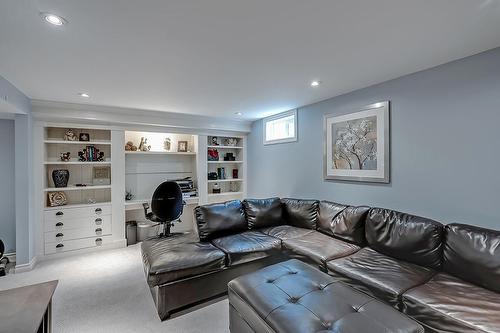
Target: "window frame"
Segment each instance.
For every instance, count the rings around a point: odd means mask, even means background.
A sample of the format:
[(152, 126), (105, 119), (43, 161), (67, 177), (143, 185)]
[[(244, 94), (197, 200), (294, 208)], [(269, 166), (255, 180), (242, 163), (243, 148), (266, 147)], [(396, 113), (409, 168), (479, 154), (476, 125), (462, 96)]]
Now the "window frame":
[[(264, 118), (262, 123), (263, 125), (263, 144), (268, 145), (284, 143), (294, 142), (298, 141), (298, 113), (296, 108), (292, 110), (286, 111), (281, 113)], [(266, 125), (268, 122), (283, 118), (290, 117), (288, 116), (293, 116), (294, 120), (294, 136), (289, 138), (280, 139), (272, 140), (266, 140), (267, 127)]]

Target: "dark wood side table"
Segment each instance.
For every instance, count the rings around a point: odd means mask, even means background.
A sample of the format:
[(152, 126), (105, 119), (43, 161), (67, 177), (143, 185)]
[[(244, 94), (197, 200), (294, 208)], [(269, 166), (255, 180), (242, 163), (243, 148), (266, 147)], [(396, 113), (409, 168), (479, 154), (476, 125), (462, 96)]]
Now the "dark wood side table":
[(52, 318), (52, 298), (57, 285), (59, 281), (55, 280), (47, 282), (8, 290), (0, 291), (0, 333), (50, 333), (52, 330), (51, 316)]

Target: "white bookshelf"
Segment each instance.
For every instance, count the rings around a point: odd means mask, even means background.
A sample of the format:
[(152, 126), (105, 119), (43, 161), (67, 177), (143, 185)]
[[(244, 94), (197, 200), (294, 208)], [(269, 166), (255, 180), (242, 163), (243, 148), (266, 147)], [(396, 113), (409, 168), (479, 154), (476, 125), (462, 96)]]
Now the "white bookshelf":
[[(40, 231), (42, 235), (41, 246), (44, 255), (61, 255), (65, 253), (80, 250), (90, 250), (101, 247), (107, 248), (122, 244), (123, 232), (116, 228), (116, 223), (120, 216), (113, 214), (112, 186), (112, 130), (102, 128), (72, 128), (78, 139), (81, 132), (89, 135), (90, 141), (65, 140), (65, 134), (69, 127), (44, 126), (39, 133), (43, 136), (40, 141), (43, 152), (39, 154), (42, 172), (41, 190), (43, 206), (42, 223)], [(77, 153), (92, 146), (97, 151), (104, 153), (104, 161), (80, 161)], [(69, 174), (68, 184), (64, 187), (56, 187), (52, 176), (53, 170), (67, 170)], [(109, 184), (94, 184), (94, 170), (97, 167), (109, 168)], [(50, 206), (49, 195), (55, 192), (60, 192), (66, 197), (66, 204), (58, 206)], [(60, 153), (70, 153), (69, 161), (61, 161)]]
[[(246, 162), (245, 137), (241, 136), (206, 136), (206, 149), (207, 153), (205, 162), (207, 173), (217, 173), (219, 178), (215, 180), (206, 178), (206, 197), (208, 203), (222, 202), (235, 199), (244, 199), (246, 191)], [(218, 160), (210, 160), (209, 156), (211, 151), (217, 151), (218, 155)], [(220, 186), (221, 193), (213, 193), (214, 186)], [(228, 154), (232, 154), (234, 160), (227, 160)], [(235, 169), (238, 175), (236, 179), (233, 175)], [(232, 144), (227, 144), (229, 140)], [(223, 168), (224, 172), (219, 171)]]

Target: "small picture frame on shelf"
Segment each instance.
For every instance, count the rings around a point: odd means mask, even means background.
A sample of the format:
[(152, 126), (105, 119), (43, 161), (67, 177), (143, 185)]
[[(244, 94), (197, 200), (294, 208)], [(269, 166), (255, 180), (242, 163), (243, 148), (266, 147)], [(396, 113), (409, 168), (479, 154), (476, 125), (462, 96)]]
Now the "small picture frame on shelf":
[(79, 141), (87, 142), (90, 141), (90, 137), (89, 133), (80, 133), (79, 136)]
[(99, 166), (93, 168), (93, 185), (110, 185), (111, 183), (111, 171), (109, 167), (103, 167)]
[(176, 151), (181, 152), (187, 152), (188, 148), (188, 141), (178, 141), (178, 150)]

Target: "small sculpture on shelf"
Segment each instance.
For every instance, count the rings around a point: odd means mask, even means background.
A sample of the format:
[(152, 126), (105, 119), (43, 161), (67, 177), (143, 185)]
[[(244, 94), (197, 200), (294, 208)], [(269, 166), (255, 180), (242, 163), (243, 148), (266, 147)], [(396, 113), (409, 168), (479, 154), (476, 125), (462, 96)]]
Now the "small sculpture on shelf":
[(151, 150), (151, 146), (147, 144), (147, 138), (141, 137), (141, 141), (138, 150), (141, 151), (149, 151)]
[(237, 144), (237, 138), (226, 138), (225, 141), (225, 145), (228, 146), (236, 146)]
[(67, 204), (67, 198), (64, 192), (48, 192), (48, 205), (51, 207), (62, 206)]
[(217, 150), (218, 149), (209, 148), (207, 153), (208, 157), (208, 161), (219, 161), (219, 154)]
[(221, 189), (218, 183), (216, 183), (213, 185), (212, 192), (214, 194), (219, 194), (221, 193)]
[(132, 141), (128, 141), (125, 146), (125, 151), (136, 151), (138, 150), (137, 146), (134, 145)]
[(168, 137), (167, 137), (164, 142), (164, 148), (166, 151), (170, 151), (171, 149), (171, 139)]
[(235, 161), (235, 157), (233, 153), (226, 153), (224, 157), (224, 161)]
[(78, 138), (74, 132), (73, 129), (68, 129), (65, 134), (63, 139), (66, 141), (78, 141)]
[(97, 160), (95, 161), (102, 162), (104, 161), (104, 152), (99, 151), (98, 153)]
[(81, 162), (85, 162), (86, 160), (85, 153), (86, 155), (86, 149), (83, 149), (83, 151), (79, 151), (78, 154), (79, 159), (77, 159)]
[(125, 199), (127, 201), (129, 201), (133, 199), (134, 197), (134, 195), (133, 195), (131, 190), (126, 190)]
[(70, 152), (64, 152), (66, 153), (61, 153), (60, 156), (60, 160), (64, 162), (69, 162), (70, 160)]
[(213, 146), (217, 146), (219, 145), (218, 141), (218, 137), (214, 136), (212, 137), (211, 138), (211, 145)]

